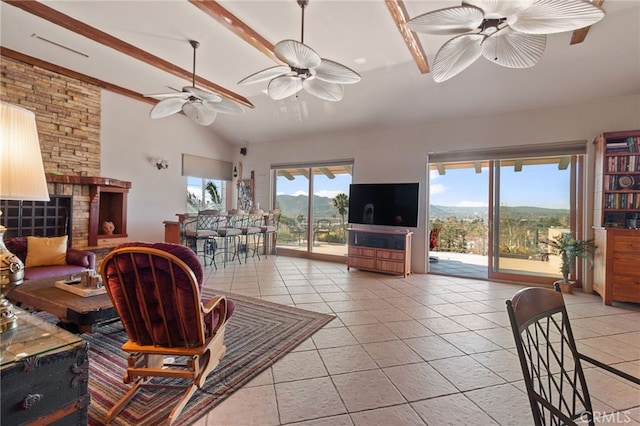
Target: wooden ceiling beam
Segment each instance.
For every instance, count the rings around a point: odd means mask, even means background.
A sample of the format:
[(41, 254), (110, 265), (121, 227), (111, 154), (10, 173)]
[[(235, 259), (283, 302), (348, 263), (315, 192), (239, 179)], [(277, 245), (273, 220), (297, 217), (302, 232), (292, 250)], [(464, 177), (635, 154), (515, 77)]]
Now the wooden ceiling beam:
[(208, 0), (187, 0), (192, 4), (213, 18), (235, 34), (270, 58), (279, 63), (283, 63), (276, 56), (274, 52), (274, 45), (268, 41), (253, 29), (226, 9), (216, 1)]
[(429, 67), (427, 57), (419, 40), (414, 32), (409, 30), (405, 25), (408, 20), (408, 16), (403, 0), (384, 0), (387, 6), (393, 19), (397, 26), (409, 50), (421, 73), (424, 74), (429, 73)]
[[(41, 18), (75, 33), (81, 35), (131, 57), (176, 76), (191, 81), (192, 77), (192, 71), (188, 71), (104, 32), (73, 18), (37, 1), (9, 0), (1, 0), (4, 2)], [(252, 109), (254, 105), (246, 98), (212, 82), (196, 76), (196, 81), (203, 88), (210, 90)]]
[[(590, 26), (573, 31), (572, 36), (570, 41), (570, 45), (578, 44), (584, 41), (590, 28)], [(599, 7), (601, 7), (604, 2), (604, 0), (592, 0), (591, 2), (595, 5)]]

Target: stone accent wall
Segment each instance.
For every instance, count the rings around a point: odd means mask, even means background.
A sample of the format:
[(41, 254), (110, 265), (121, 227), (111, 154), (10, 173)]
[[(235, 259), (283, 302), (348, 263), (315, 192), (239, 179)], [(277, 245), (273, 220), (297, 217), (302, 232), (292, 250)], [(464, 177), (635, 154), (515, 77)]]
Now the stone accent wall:
[[(100, 87), (6, 57), (1, 55), (0, 66), (0, 100), (22, 106), (35, 112), (45, 172), (65, 175), (88, 176), (100, 176), (100, 143), (101, 91)], [(73, 247), (82, 248), (87, 246), (89, 217), (89, 187), (84, 185), (58, 184), (49, 183), (49, 192), (53, 195), (73, 195), (73, 218), (72, 243)]]

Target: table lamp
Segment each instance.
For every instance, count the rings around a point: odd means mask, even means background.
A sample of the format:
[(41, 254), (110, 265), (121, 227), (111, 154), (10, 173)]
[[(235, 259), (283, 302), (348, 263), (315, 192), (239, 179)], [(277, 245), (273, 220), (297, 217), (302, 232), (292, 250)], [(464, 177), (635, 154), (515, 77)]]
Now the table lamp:
[[(40, 201), (49, 201), (48, 189), (43, 165), (34, 113), (21, 107), (0, 101), (0, 199), (7, 200)], [(7, 249), (3, 239), (6, 228), (0, 224), (0, 333), (11, 330), (17, 327), (17, 319), (14, 313), (13, 305), (6, 299), (6, 295), (14, 288), (22, 283), (24, 274), (24, 266), (21, 260)]]

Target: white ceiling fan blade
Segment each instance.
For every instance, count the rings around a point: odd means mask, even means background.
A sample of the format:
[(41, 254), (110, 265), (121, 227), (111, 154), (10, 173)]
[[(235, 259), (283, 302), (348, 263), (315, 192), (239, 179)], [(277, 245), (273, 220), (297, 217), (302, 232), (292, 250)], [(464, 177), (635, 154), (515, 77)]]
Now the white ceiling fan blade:
[(194, 96), (207, 101), (216, 102), (221, 101), (222, 97), (218, 95), (201, 89), (196, 87), (190, 86), (186, 86), (181, 89), (185, 92), (189, 93)]
[(344, 94), (344, 90), (341, 84), (334, 83), (320, 80), (317, 78), (308, 78), (303, 81), (303, 88), (309, 93), (321, 99), (336, 102), (341, 100)]
[(203, 101), (202, 104), (206, 107), (212, 110), (217, 112), (230, 114), (241, 113), (245, 111), (238, 105), (234, 102), (224, 98), (222, 98), (221, 101), (217, 102)]
[(172, 92), (174, 93), (170, 93), (152, 94), (144, 95), (144, 97), (148, 97), (159, 100), (162, 100), (170, 98), (177, 98), (186, 99), (189, 97), (189, 93), (181, 92)]
[(333, 61), (325, 59), (322, 59), (321, 64), (313, 70), (316, 78), (330, 83), (349, 84), (353, 84), (359, 82), (361, 79), (360, 75), (351, 69), (343, 65)]
[(181, 110), (183, 105), (187, 102), (186, 99), (176, 98), (168, 98), (163, 100), (158, 103), (151, 109), (150, 113), (150, 117), (153, 119), (163, 118), (169, 116), (178, 112)]
[(550, 34), (571, 31), (590, 26), (601, 20), (605, 14), (603, 10), (587, 1), (579, 0), (538, 0), (530, 7), (517, 15), (517, 19), (509, 24), (515, 30), (523, 33), (532, 34)]
[(478, 34), (464, 34), (451, 39), (443, 45), (436, 55), (431, 73), (432, 73), (435, 82), (443, 82), (455, 76), (468, 67), (480, 57), (481, 53), (481, 44), (485, 36)]
[(492, 19), (509, 18), (529, 8), (536, 0), (465, 0), (463, 3), (475, 6), (483, 10), (484, 12), (484, 17), (488, 19)]
[(406, 24), (409, 29), (416, 32), (443, 35), (455, 35), (471, 31), (479, 27), (482, 22), (484, 15), (482, 10), (473, 6), (460, 6), (441, 9), (420, 15), (410, 20)]
[(306, 69), (318, 67), (321, 62), (321, 57), (312, 49), (304, 44), (301, 43), (294, 40), (283, 40), (275, 45), (274, 50), (275, 55), (281, 60), (293, 67)]
[(505, 28), (490, 36), (483, 41), (481, 47), (481, 53), (487, 59), (501, 66), (512, 68), (529, 68), (536, 64), (543, 55), (546, 45), (546, 35), (538, 35), (524, 34), (516, 31), (506, 26)]
[(287, 74), (291, 71), (290, 67), (285, 65), (279, 65), (277, 66), (271, 67), (257, 72), (249, 76), (238, 82), (239, 85), (255, 83), (270, 80), (281, 75)]
[(269, 82), (268, 87), (268, 93), (271, 98), (275, 100), (280, 100), (288, 97), (300, 91), (303, 87), (302, 83), (302, 79), (296, 76), (281, 76), (275, 78)]
[(183, 105), (182, 110), (188, 117), (198, 124), (205, 126), (211, 125), (215, 119), (217, 114), (216, 111), (206, 107), (199, 102), (188, 102)]

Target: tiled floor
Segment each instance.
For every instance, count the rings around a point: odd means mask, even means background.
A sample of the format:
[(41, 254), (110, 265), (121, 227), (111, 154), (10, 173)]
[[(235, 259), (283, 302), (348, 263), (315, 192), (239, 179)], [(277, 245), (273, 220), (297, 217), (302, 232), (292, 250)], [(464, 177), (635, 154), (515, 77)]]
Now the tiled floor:
[[(233, 264), (215, 271), (208, 267), (206, 286), (312, 310), (335, 314), (334, 320), (199, 420), (195, 425), (270, 425), (293, 424), (316, 425), (530, 425), (532, 420), (504, 304), (521, 286), (433, 275), (415, 275), (403, 278), (346, 269), (346, 265), (279, 256), (241, 264)], [(565, 296), (579, 348), (584, 352), (636, 375), (640, 375), (640, 305), (604, 306), (598, 296), (578, 293)], [(640, 389), (591, 369), (587, 374), (596, 411), (632, 409), (617, 419), (619, 423), (640, 425)]]

